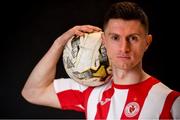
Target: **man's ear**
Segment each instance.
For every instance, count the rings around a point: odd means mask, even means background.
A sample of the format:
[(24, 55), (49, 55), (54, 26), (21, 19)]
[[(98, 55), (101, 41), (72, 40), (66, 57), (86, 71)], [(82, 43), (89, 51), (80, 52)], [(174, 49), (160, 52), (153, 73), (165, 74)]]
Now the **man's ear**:
[(102, 44), (105, 45), (105, 35), (103, 31), (101, 34)]
[(152, 35), (150, 34), (146, 36), (146, 40), (145, 38), (147, 44), (146, 45), (146, 50), (147, 50), (152, 41)]

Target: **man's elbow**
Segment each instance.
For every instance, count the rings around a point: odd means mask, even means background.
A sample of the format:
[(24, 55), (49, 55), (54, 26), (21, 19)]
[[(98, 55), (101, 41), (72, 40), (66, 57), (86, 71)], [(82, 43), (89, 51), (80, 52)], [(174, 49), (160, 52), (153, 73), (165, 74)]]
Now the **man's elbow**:
[(36, 91), (35, 93), (35, 90), (32, 90), (24, 88), (23, 88), (21, 92), (22, 97), (27, 101), (33, 104), (37, 104), (37, 100), (38, 96)]

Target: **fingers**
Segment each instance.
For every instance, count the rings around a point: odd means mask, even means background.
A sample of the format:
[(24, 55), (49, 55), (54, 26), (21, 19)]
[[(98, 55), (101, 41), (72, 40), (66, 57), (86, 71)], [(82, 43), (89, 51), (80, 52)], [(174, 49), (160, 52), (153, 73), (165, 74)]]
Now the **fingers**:
[(84, 30), (85, 33), (86, 31), (89, 32), (101, 31), (101, 28), (95, 26), (89, 25), (85, 25), (83, 26), (79, 26), (83, 28), (81, 29)]
[(77, 37), (82, 36), (86, 33), (89, 33), (102, 31), (101, 28), (95, 26), (89, 25), (83, 25), (81, 26), (76, 26), (70, 29), (63, 34), (59, 37), (58, 36), (57, 41), (61, 41), (61, 44), (65, 45), (65, 44), (68, 40), (74, 36)]
[(89, 25), (84, 25), (80, 26), (75, 26), (73, 29), (75, 35), (78, 36), (82, 36), (86, 33), (89, 33), (102, 31), (101, 28), (95, 26)]

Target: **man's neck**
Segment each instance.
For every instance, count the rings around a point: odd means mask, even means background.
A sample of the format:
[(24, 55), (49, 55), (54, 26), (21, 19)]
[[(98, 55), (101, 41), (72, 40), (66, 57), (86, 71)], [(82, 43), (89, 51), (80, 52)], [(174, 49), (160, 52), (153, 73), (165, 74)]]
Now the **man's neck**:
[(130, 70), (124, 70), (116, 68), (113, 68), (113, 79), (115, 84), (124, 85), (136, 84), (141, 82), (145, 80), (151, 76), (149, 75), (143, 71), (144, 70), (140, 67), (138, 66)]

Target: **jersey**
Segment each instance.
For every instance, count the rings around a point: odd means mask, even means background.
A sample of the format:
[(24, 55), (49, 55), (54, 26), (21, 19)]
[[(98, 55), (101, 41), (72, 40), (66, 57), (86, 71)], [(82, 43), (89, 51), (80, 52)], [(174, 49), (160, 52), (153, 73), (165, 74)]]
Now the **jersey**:
[(172, 90), (166, 86), (154, 77), (151, 77), (146, 80), (137, 84), (129, 85), (120, 85), (116, 84), (111, 80), (106, 84), (96, 87), (88, 87), (80, 84), (71, 79), (62, 79), (64, 78), (54, 80), (54, 87), (61, 105), (62, 109), (69, 110), (74, 110), (82, 112), (85, 112), (86, 118), (89, 119), (163, 119), (180, 118), (180, 93)]

